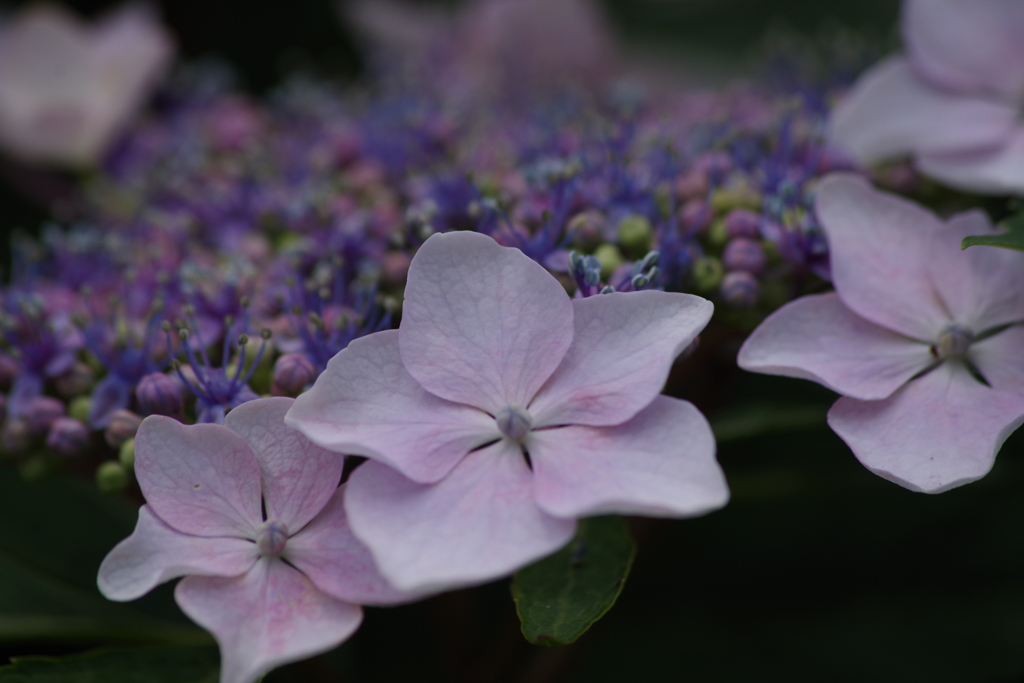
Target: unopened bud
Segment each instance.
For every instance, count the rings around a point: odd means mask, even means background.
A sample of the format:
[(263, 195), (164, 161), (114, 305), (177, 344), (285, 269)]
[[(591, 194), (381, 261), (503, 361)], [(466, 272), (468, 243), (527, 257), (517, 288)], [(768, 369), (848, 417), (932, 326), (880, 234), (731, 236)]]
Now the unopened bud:
[(726, 274), (722, 282), (720, 291), (723, 299), (730, 305), (737, 308), (748, 308), (753, 306), (757, 301), (760, 295), (760, 284), (756, 278), (748, 272), (740, 271), (733, 271)]
[(5, 354), (0, 354), (0, 391), (7, 391), (12, 384), (14, 379), (20, 372), (20, 367), (17, 361), (9, 355)]
[(297, 396), (308, 385), (313, 382), (316, 377), (316, 369), (309, 360), (300, 354), (287, 354), (278, 358), (274, 366), (273, 381), (271, 393), (276, 396)]
[(151, 373), (141, 379), (135, 391), (140, 410), (146, 415), (155, 414), (178, 417), (184, 413), (184, 403), (180, 383), (163, 373)]
[(54, 398), (46, 396), (38, 396), (30, 401), (23, 414), (31, 434), (35, 436), (43, 436), (48, 432), (52, 424), (60, 417), (64, 416), (66, 412), (65, 404)]
[(761, 218), (759, 214), (744, 208), (734, 208), (725, 216), (725, 228), (729, 238), (743, 237), (752, 239), (756, 239), (760, 236), (759, 229)]
[(692, 275), (695, 286), (698, 290), (707, 292), (716, 289), (721, 284), (724, 273), (724, 269), (721, 262), (717, 259), (713, 257), (704, 256), (696, 259), (693, 264), (692, 269)]
[(645, 217), (638, 215), (631, 215), (621, 221), (618, 227), (618, 241), (624, 250), (633, 254), (645, 253), (650, 250), (653, 230), (650, 223)]
[(111, 447), (118, 448), (129, 438), (134, 438), (142, 421), (141, 417), (132, 411), (125, 409), (118, 409), (111, 414), (109, 423), (104, 433), (105, 440)]
[(131, 470), (134, 468), (135, 456), (135, 438), (130, 438), (123, 443), (119, 449), (118, 456), (119, 463), (127, 470)]
[(90, 443), (90, 432), (84, 423), (71, 417), (60, 417), (53, 422), (46, 439), (47, 448), (60, 455), (67, 457), (73, 457), (81, 455), (88, 451)]
[(600, 268), (601, 276), (606, 279), (622, 264), (624, 259), (618, 247), (612, 244), (603, 244), (595, 251), (594, 256), (600, 264)]
[(96, 475), (96, 480), (98, 488), (103, 492), (110, 493), (120, 492), (126, 488), (128, 481), (128, 475), (125, 469), (116, 461), (108, 461), (103, 463), (97, 468)]
[(766, 262), (765, 252), (757, 241), (742, 236), (731, 240), (724, 251), (722, 260), (725, 268), (731, 271), (744, 271), (756, 275), (762, 271)]
[(95, 380), (95, 375), (93, 371), (86, 363), (76, 362), (70, 369), (55, 379), (55, 387), (58, 393), (66, 399), (70, 399), (90, 393)]
[(710, 223), (712, 218), (712, 213), (710, 208), (705, 200), (699, 199), (694, 199), (685, 203), (679, 211), (679, 219), (682, 226), (687, 233), (692, 234), (698, 234), (704, 231)]
[(10, 418), (5, 421), (0, 432), (0, 444), (5, 455), (16, 455), (27, 451), (31, 444), (32, 435), (27, 422), (24, 418)]
[(80, 396), (71, 400), (68, 405), (68, 416), (84, 423), (88, 423), (88, 417), (90, 413), (92, 402), (90, 396)]

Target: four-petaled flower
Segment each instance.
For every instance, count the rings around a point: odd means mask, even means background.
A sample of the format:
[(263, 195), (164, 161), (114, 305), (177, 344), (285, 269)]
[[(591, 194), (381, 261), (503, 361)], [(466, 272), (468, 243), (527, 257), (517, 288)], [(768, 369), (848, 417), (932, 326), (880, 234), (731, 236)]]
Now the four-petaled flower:
[(675, 357), (690, 344), (712, 315), (712, 304), (694, 295), (647, 291), (571, 299), (556, 279), (517, 249), (502, 246), (480, 233), (458, 232), (431, 236), (411, 261), (401, 327), (355, 340), (331, 361), (312, 389), (298, 398), (285, 421), (328, 450), (371, 458), (352, 473), (345, 505), (354, 534), (368, 545), (385, 577), (400, 589), (436, 589), (497, 578), (556, 550), (572, 538), (578, 517), (610, 513), (681, 517), (701, 514), (725, 504), (729, 492), (715, 457), (715, 442), (707, 421), (691, 403), (659, 395)]
[(987, 194), (1024, 193), (1024, 129), (1019, 112), (1024, 91), (1024, 4), (1014, 0), (907, 0), (903, 6), (902, 31), (908, 54), (888, 58), (864, 74), (831, 115), (829, 140), (863, 164), (912, 154), (920, 171), (958, 188)]
[(275, 398), (251, 401), (234, 409), (221, 425), (201, 424), (188, 427), (161, 415), (143, 420), (136, 439), (136, 473), (147, 502), (140, 510), (136, 531), (112, 550), (100, 567), (98, 585), (107, 598), (124, 601), (138, 598), (160, 583), (184, 575), (174, 593), (181, 610), (215, 635), (222, 652), (222, 683), (250, 683), (274, 666), (325, 651), (341, 643), (358, 628), (363, 614), (358, 604), (388, 604), (417, 597), (396, 592), (380, 577), (366, 548), (349, 531), (343, 506), (346, 486), (339, 487), (344, 460), (314, 445), (283, 423), (293, 399)]
[(825, 179), (817, 189), (816, 212), (829, 240), (835, 292), (799, 298), (774, 313), (750, 336), (739, 353), (738, 364), (747, 370), (814, 380), (844, 395), (830, 409), (828, 422), (865, 466), (879, 475), (914, 490), (937, 493), (980, 478), (988, 472), (1003, 441), (1024, 421), (1024, 366), (1019, 359), (1024, 345), (1024, 296), (1024, 254), (995, 248), (959, 249), (962, 237), (994, 231), (986, 216), (980, 210), (959, 214), (944, 222), (911, 201), (875, 191), (860, 177), (838, 174)]

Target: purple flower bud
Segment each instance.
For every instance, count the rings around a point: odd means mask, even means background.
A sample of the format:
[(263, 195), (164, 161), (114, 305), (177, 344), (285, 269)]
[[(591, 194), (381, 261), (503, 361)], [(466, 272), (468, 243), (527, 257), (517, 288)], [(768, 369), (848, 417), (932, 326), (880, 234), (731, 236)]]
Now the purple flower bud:
[(274, 368), (272, 394), (279, 396), (297, 396), (309, 384), (316, 378), (316, 371), (313, 365), (306, 357), (299, 354), (286, 354), (277, 359)]
[(756, 304), (760, 293), (760, 285), (757, 279), (750, 273), (742, 271), (733, 271), (726, 274), (722, 282), (720, 291), (725, 302), (734, 307), (741, 308), (748, 308)]
[(155, 414), (178, 417), (184, 414), (184, 402), (180, 382), (162, 373), (154, 373), (143, 376), (135, 390), (137, 400), (142, 413), (147, 414)]
[(710, 223), (712, 218), (712, 213), (708, 204), (702, 199), (693, 199), (685, 203), (679, 210), (679, 219), (684, 229), (691, 234), (697, 234), (705, 230)]
[(38, 396), (30, 401), (24, 412), (23, 416), (32, 435), (41, 436), (46, 434), (55, 420), (65, 415), (66, 411), (64, 404), (57, 399), (46, 396)]
[(739, 237), (730, 241), (726, 247), (723, 256), (723, 264), (728, 271), (744, 271), (755, 275), (761, 272), (765, 265), (766, 257), (762, 248), (757, 241), (743, 237)]
[(743, 237), (755, 239), (760, 237), (759, 228), (761, 217), (756, 213), (748, 209), (739, 208), (735, 208), (728, 213), (724, 220), (727, 234), (729, 238)]
[(21, 417), (6, 420), (0, 433), (0, 443), (6, 455), (13, 455), (21, 453), (27, 450), (31, 443), (31, 439), (32, 435), (28, 425), (27, 420)]
[(90, 433), (85, 424), (73, 418), (67, 417), (61, 417), (54, 421), (46, 438), (46, 446), (51, 450), (65, 457), (74, 457), (85, 453), (88, 449), (90, 442)]
[(106, 442), (111, 446), (118, 449), (127, 439), (134, 438), (142, 420), (140, 416), (131, 411), (124, 409), (118, 409), (111, 414), (109, 423), (104, 434)]
[(70, 399), (87, 394), (92, 390), (95, 380), (95, 374), (89, 366), (81, 362), (76, 362), (71, 368), (56, 378), (55, 383), (56, 390), (63, 398)]
[(0, 390), (7, 391), (11, 386), (15, 378), (20, 373), (20, 367), (17, 361), (5, 354), (0, 354)]

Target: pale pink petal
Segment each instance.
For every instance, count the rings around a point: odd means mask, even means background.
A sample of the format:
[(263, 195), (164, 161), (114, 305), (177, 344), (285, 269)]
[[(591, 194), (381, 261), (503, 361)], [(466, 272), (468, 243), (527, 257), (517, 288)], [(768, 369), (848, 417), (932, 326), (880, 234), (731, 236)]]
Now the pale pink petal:
[(833, 174), (823, 179), (816, 192), (816, 212), (829, 241), (833, 284), (844, 304), (861, 316), (877, 324), (916, 339), (932, 343), (949, 320), (929, 278), (929, 250), (932, 236), (943, 225), (931, 212), (908, 200), (874, 190), (863, 177), (847, 174)]
[(244, 539), (199, 537), (180, 533), (172, 529), (155, 516), (148, 506), (141, 506), (137, 525), (132, 535), (120, 542), (104, 559), (99, 569), (98, 586), (101, 593), (110, 600), (124, 601), (133, 600), (147, 593), (156, 586), (171, 579), (186, 575), (237, 576), (249, 570), (256, 562), (258, 554), (255, 544)]
[(345, 484), (336, 491), (326, 506), (310, 524), (287, 542), (284, 557), (307, 576), (320, 590), (338, 599), (357, 604), (394, 604), (418, 599), (423, 593), (403, 593), (391, 586), (381, 575), (367, 547), (352, 534), (344, 508)]
[(155, 415), (143, 420), (136, 437), (135, 472), (144, 496), (156, 515), (175, 530), (200, 536), (237, 536), (254, 538), (255, 528), (262, 523), (260, 473), (253, 451), (244, 439), (223, 426), (207, 424), (186, 426), (171, 418)]
[(947, 309), (958, 324), (969, 327), (976, 333), (1004, 324), (1024, 321), (1024, 253), (1014, 250), (981, 246), (962, 249), (961, 244), (964, 237), (1002, 232), (993, 227), (986, 214), (979, 209), (953, 216), (942, 229), (933, 236), (929, 262), (932, 280)]
[(313, 443), (296, 430), (287, 426), (284, 421), (285, 415), (294, 402), (292, 398), (276, 397), (247, 402), (229, 412), (224, 425), (244, 438), (253, 449), (262, 474), (262, 489), (267, 519), (284, 523), (292, 534), (299, 531), (325, 506), (339, 485), (344, 464), (344, 458)]
[(968, 358), (975, 366), (990, 385), (995, 389), (1024, 394), (1024, 362), (1021, 357), (1024, 353), (1024, 325), (1014, 325), (994, 335), (973, 344), (968, 354)]
[(996, 148), (1006, 142), (1017, 115), (1013, 107), (992, 100), (953, 93), (933, 87), (917, 76), (903, 57), (892, 57), (878, 64), (862, 75), (833, 111), (829, 122), (828, 141), (864, 165), (917, 153), (954, 152)]
[(432, 235), (415, 255), (410, 266), (400, 329), (401, 356), (407, 370), (424, 388), (442, 398), (480, 408), (494, 414), (506, 405), (526, 406), (557, 367), (571, 344), (573, 332), (573, 309), (566, 291), (545, 269), (514, 248), (500, 246), (491, 238), (471, 231)]
[(575, 533), (575, 520), (554, 518), (541, 511), (535, 503), (532, 475), (518, 446), (504, 440), (470, 454), (441, 482), (431, 485), (416, 484), (380, 463), (368, 462), (353, 471), (346, 497), (346, 507), (353, 532), (368, 545), (384, 577), (401, 590), (436, 590), (481, 582), (503, 576), (562, 547)]
[(215, 636), (221, 651), (221, 683), (253, 683), (272, 668), (332, 649), (352, 635), (361, 623), (362, 611), (358, 606), (335, 599), (321, 592), (301, 573), (278, 559), (264, 557), (244, 576), (232, 578), (190, 576), (180, 581), (175, 590), (176, 601), (186, 615)]
[(1010, 103), (1016, 103), (1024, 93), (1024, 43), (1020, 40), (1024, 32), (1024, 5), (1018, 0), (907, 0), (903, 6), (902, 31), (910, 57), (919, 71), (937, 84), (978, 94), (987, 93), (1001, 98)]
[(988, 473), (1003, 442), (1024, 420), (1024, 396), (987, 387), (972, 377), (962, 365), (947, 361), (931, 372), (910, 382), (888, 399), (877, 401), (862, 401), (844, 397), (834, 404), (828, 415), (829, 425), (847, 444), (862, 464), (876, 474), (912, 490), (930, 493), (939, 493), (978, 479)]
[(740, 350), (737, 361), (741, 368), (749, 371), (813, 380), (841, 394), (865, 400), (886, 398), (916, 374), (934, 362), (929, 345), (915, 341), (872, 323), (850, 311), (834, 292), (803, 297), (786, 304), (767, 318), (747, 339)]
[(920, 171), (952, 187), (971, 192), (990, 195), (1015, 194), (1024, 194), (1024, 126), (1017, 126), (1005, 144), (995, 149), (972, 152), (920, 155), (915, 162)]
[(581, 517), (612, 513), (664, 517), (687, 517), (703, 514), (724, 505), (729, 497), (727, 484), (715, 457), (715, 440), (708, 422), (691, 403), (660, 395), (647, 407), (626, 423), (611, 427), (566, 427), (533, 431), (527, 442), (533, 466), (537, 504), (546, 512), (561, 517)]
[(697, 296), (656, 291), (616, 293), (573, 300), (575, 330), (572, 344), (554, 374), (528, 407), (536, 426), (567, 424), (610, 425), (626, 421), (650, 403), (663, 387), (674, 360), (706, 325), (714, 309), (711, 303)]
[(299, 396), (285, 418), (286, 423), (319, 445), (332, 451), (372, 458), (393, 467), (415, 481), (429, 483), (442, 479), (471, 449), (500, 437), (494, 418), (480, 410), (441, 399), (425, 390), (406, 371), (399, 354), (398, 331), (390, 330), (357, 339), (332, 359), (310, 390)]

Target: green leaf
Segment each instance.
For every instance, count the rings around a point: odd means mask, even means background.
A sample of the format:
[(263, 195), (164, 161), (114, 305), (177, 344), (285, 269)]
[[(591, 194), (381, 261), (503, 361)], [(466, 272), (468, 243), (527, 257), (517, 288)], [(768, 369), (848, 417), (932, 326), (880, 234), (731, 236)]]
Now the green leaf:
[(718, 443), (743, 439), (770, 433), (797, 431), (815, 428), (826, 424), (827, 406), (812, 404), (795, 404), (757, 403), (737, 408), (717, 416), (710, 422)]
[(573, 643), (610, 609), (620, 594), (632, 565), (636, 549), (622, 517), (610, 516), (581, 520), (575, 538), (562, 550), (516, 573), (512, 583), (512, 591), (523, 634), (528, 641), (536, 645), (559, 646)]
[(972, 246), (994, 246), (1024, 251), (1024, 210), (1007, 218), (998, 225), (1006, 228), (1006, 232), (996, 235), (986, 235), (970, 236), (963, 239), (962, 244), (962, 249)]
[(199, 644), (212, 642), (207, 634), (187, 621), (172, 602), (168, 587), (133, 603), (114, 603), (103, 598), (96, 587), (96, 573), (104, 555), (133, 529), (138, 506), (122, 497), (100, 494), (93, 483), (59, 475), (32, 482), (24, 481), (13, 468), (1, 467), (0, 472), (0, 642), (36, 642), (40, 641)]
[(17, 657), (10, 666), (0, 668), (0, 683), (216, 683), (219, 676), (219, 661), (216, 647), (151, 647), (146, 648), (115, 650), (101, 650), (64, 657)]

